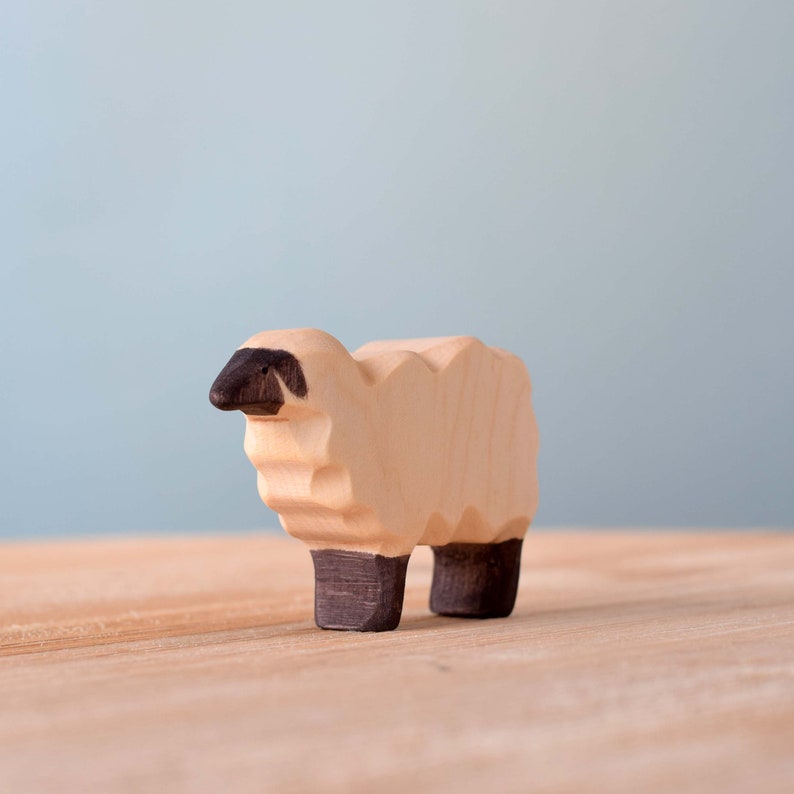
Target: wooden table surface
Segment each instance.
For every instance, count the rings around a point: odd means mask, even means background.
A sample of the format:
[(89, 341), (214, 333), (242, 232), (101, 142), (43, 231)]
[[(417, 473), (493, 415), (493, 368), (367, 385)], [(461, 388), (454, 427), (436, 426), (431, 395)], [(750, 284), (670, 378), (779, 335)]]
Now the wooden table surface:
[(0, 546), (0, 792), (533, 792), (794, 792), (794, 533), (531, 533), (525, 544), (524, 569), (516, 610), (509, 619), (479, 622), (433, 616), (426, 610), (432, 563), (427, 549), (417, 549), (410, 565), (402, 624), (396, 632), (380, 634), (325, 632), (313, 627), (313, 569), (306, 549), (284, 536), (243, 536), (10, 543)]

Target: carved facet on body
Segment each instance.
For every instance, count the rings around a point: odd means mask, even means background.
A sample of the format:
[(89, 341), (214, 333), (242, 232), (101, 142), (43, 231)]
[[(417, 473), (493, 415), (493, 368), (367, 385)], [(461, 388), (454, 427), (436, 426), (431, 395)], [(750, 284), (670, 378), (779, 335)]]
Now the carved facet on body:
[[(417, 544), (468, 549), (466, 554), (438, 558), (434, 600), (445, 605), (444, 614), (467, 614), (465, 603), (458, 610), (447, 603), (457, 595), (435, 596), (456, 565), (481, 566), (469, 579), (471, 588), (485, 587), (503, 615), (505, 607), (493, 593), (493, 587), (512, 588), (511, 609), (521, 551), (504, 556), (505, 542), (522, 539), (537, 508), (537, 430), (531, 406), (531, 384), (525, 367), (518, 357), (468, 336), (369, 343), (351, 355), (334, 337), (312, 328), (258, 333), (237, 350), (212, 386), (210, 401), (222, 410), (241, 410), (247, 416), (245, 451), (258, 472), (259, 493), (279, 515), (284, 528), (323, 556), (322, 578), (317, 570), (318, 625), (376, 631), (394, 627), (396, 609), (376, 611), (359, 625), (348, 625), (358, 612), (347, 608), (344, 627), (329, 617), (328, 593), (350, 591), (332, 584), (335, 558), (341, 583), (357, 577), (387, 578), (362, 588), (370, 594), (382, 586), (382, 598), (403, 601), (399, 570), (387, 561), (406, 558)], [(515, 569), (515, 577), (485, 576), (496, 560)], [(479, 603), (475, 592), (467, 603)], [(439, 560), (446, 563), (442, 577)]]

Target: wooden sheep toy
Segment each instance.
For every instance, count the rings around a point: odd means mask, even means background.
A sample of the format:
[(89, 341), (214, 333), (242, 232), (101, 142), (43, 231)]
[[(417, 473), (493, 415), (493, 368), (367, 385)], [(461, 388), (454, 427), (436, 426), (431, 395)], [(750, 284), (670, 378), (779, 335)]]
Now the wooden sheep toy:
[(531, 387), (528, 373), (520, 358), (468, 336), (373, 342), (350, 354), (336, 338), (314, 328), (256, 333), (235, 352), (212, 386), (209, 400), (220, 410), (241, 410), (247, 418), (244, 449), (258, 473), (258, 487), (262, 500), (279, 515), (284, 530), (309, 545), (315, 568), (315, 619), (320, 628), (365, 631), (390, 631), (400, 623), (408, 558), (416, 545), (431, 545), (435, 557), (430, 609), (441, 615), (483, 618), (509, 616), (517, 593), (522, 541), (536, 510), (538, 499), (536, 464), (539, 437), (530, 399)]

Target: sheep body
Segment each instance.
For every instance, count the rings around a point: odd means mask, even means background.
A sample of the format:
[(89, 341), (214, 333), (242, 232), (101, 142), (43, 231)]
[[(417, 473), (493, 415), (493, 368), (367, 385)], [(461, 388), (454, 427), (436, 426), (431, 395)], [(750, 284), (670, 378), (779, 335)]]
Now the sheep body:
[(531, 403), (531, 383), (521, 359), (469, 336), (373, 342), (351, 354), (332, 336), (312, 329), (258, 333), (241, 347), (289, 352), (300, 362), (309, 390), (304, 399), (289, 397), (275, 416), (246, 415), (245, 451), (257, 471), (259, 493), (266, 504), (278, 513), (284, 529), (314, 549), (339, 549), (395, 556), (409, 554), (415, 545), (442, 546), (449, 543), (495, 543), (523, 537), (536, 511), (538, 496), (536, 465), (538, 434)]

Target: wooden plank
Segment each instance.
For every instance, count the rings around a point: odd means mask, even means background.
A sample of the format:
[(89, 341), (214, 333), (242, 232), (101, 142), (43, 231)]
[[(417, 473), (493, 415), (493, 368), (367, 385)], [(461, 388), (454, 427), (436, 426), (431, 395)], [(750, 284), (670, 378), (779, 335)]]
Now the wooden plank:
[(472, 621), (434, 616), (427, 611), (431, 566), (429, 549), (417, 549), (409, 567), (403, 620), (395, 632), (376, 635), (320, 631), (312, 625), (312, 561), (302, 545), (283, 537), (249, 536), (4, 544), (0, 556), (0, 791), (372, 792), (791, 791), (794, 778), (794, 535), (766, 533), (597, 533), (530, 533), (525, 544), (522, 579), (514, 616), (504, 620)]

